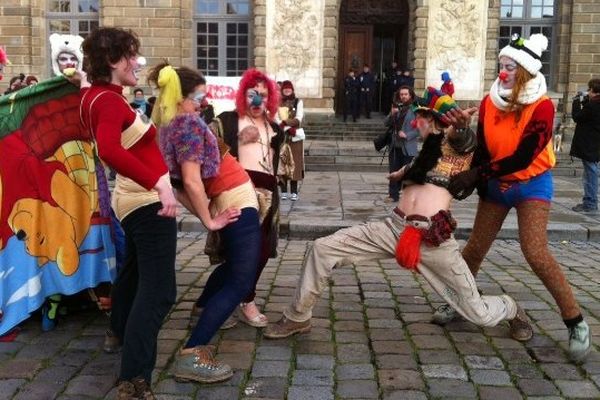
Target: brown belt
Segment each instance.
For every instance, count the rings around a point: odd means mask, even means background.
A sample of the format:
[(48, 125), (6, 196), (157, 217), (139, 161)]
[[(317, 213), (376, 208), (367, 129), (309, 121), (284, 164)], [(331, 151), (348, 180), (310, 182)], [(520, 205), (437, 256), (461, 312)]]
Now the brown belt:
[(401, 218), (407, 221), (417, 221), (430, 222), (430, 219), (431, 218), (416, 214), (412, 214), (407, 216), (404, 212), (397, 207), (393, 209), (393, 212), (399, 216)]

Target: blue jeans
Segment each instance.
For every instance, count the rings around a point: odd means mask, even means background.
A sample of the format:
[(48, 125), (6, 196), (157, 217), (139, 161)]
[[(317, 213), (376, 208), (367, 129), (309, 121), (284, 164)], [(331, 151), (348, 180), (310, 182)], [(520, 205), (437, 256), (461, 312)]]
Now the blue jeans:
[(168, 218), (157, 215), (162, 206), (160, 202), (138, 208), (122, 220), (122, 226), (125, 233), (126, 249), (125, 263), (120, 270), (112, 290), (111, 329), (123, 342), (120, 378), (126, 380), (141, 376), (151, 384), (151, 375), (155, 365), (157, 353), (157, 339), (159, 330), (165, 317), (176, 299), (175, 264), (177, 233), (176, 218)]
[(582, 179), (583, 183), (584, 194), (582, 203), (585, 209), (598, 209), (597, 191), (598, 193), (598, 162), (582, 160), (584, 170)]
[(189, 348), (207, 344), (225, 321), (232, 313), (240, 302), (253, 290), (257, 273), (261, 244), (261, 235), (257, 210), (253, 208), (243, 208), (241, 212), (240, 218), (219, 231), (221, 240), (224, 245), (225, 262), (217, 267), (209, 277), (204, 290), (197, 303), (203, 310), (198, 322), (191, 335), (185, 347)]

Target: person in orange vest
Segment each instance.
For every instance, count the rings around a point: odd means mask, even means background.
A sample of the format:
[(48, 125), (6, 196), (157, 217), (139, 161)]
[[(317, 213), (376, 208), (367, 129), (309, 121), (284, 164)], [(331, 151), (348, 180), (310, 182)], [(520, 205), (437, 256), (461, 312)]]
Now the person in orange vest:
[[(466, 197), (477, 187), (480, 198), (472, 232), (462, 254), (472, 273), (476, 275), (484, 258), (502, 226), (503, 222), (511, 208), (516, 208), (519, 230), (520, 246), (529, 265), (556, 301), (569, 334), (569, 355), (574, 362), (582, 362), (591, 349), (591, 333), (569, 284), (559, 265), (549, 250), (547, 240), (547, 226), (553, 190), (551, 170), (555, 163), (552, 141), (554, 107), (547, 93), (546, 79), (540, 71), (542, 67), (541, 56), (548, 43), (547, 38), (541, 34), (533, 34), (528, 40), (515, 35), (509, 44), (499, 52), (499, 75), (492, 85), (490, 92), (481, 102), (479, 113), (477, 147), (472, 168), (456, 175), (447, 189), (456, 196)], [(434, 315), (434, 321), (442, 324), (452, 319), (456, 313), (447, 305), (441, 305)], [(460, 113), (450, 119), (463, 118)]]

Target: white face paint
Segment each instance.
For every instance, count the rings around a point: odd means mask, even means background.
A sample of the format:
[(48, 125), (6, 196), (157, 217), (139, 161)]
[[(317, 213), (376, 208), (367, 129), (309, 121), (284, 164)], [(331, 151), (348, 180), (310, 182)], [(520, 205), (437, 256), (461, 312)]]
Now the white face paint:
[(61, 72), (68, 68), (74, 68), (78, 69), (79, 65), (79, 61), (75, 55), (71, 53), (67, 52), (61, 52), (57, 57), (57, 61)]

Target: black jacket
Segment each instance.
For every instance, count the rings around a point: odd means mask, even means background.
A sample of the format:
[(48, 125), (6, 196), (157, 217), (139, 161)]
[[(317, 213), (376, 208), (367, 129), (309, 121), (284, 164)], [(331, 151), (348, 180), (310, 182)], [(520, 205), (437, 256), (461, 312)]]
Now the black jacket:
[(577, 158), (587, 161), (595, 162), (600, 161), (600, 96), (596, 96), (591, 100), (584, 100), (582, 103), (578, 97), (573, 101), (572, 108), (572, 117), (576, 124), (575, 131), (571, 146), (570, 155)]

